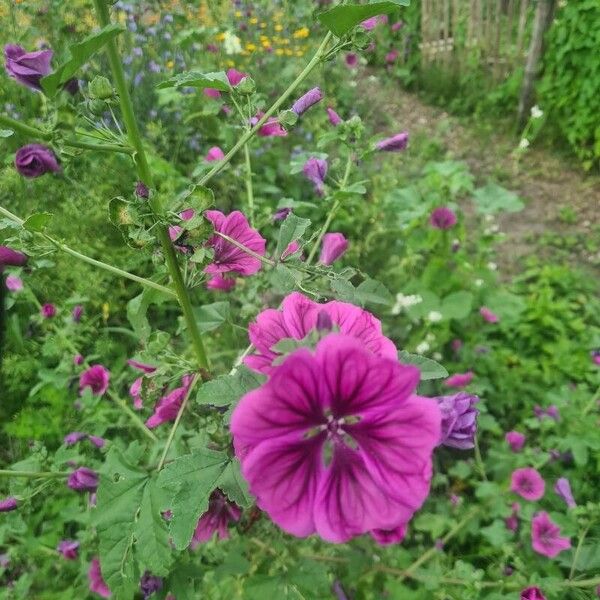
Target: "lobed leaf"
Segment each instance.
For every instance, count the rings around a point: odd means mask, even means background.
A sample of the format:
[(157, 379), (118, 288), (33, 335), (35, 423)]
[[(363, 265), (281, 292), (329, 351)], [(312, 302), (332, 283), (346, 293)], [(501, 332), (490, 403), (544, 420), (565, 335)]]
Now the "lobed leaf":
[(402, 6), (408, 6), (411, 0), (385, 0), (387, 1), (373, 2), (366, 4), (351, 3), (337, 6), (322, 13), (318, 16), (318, 20), (337, 37), (341, 37), (349, 32), (357, 25), (365, 20), (378, 15), (390, 13)]

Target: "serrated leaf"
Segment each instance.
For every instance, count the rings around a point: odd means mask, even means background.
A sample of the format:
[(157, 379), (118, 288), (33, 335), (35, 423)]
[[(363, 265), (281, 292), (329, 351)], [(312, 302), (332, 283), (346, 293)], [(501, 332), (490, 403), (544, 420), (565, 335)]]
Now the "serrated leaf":
[(115, 38), (125, 30), (122, 26), (116, 24), (112, 24), (105, 27), (96, 33), (89, 36), (82, 41), (72, 45), (69, 49), (70, 56), (67, 61), (60, 66), (52, 73), (41, 79), (41, 85), (46, 95), (52, 98), (61, 86), (74, 76), (78, 69), (88, 61), (90, 57), (103, 47), (106, 43)]
[(401, 6), (408, 6), (411, 0), (388, 0), (381, 2), (372, 2), (368, 4), (363, 4), (351, 3), (337, 6), (318, 15), (318, 20), (337, 37), (341, 37), (349, 32), (357, 25), (363, 21), (372, 17), (382, 14), (387, 14), (397, 9)]
[(249, 491), (247, 482), (243, 479), (240, 468), (240, 462), (236, 459), (232, 459), (223, 472), (219, 486), (222, 491), (226, 494), (229, 499), (243, 508), (248, 508), (254, 504), (254, 499)]
[(276, 257), (280, 257), (291, 242), (299, 240), (303, 235), (312, 222), (310, 220), (298, 217), (292, 213), (290, 213), (281, 225), (275, 254)]
[(514, 193), (494, 183), (489, 183), (485, 186), (477, 189), (473, 192), (473, 200), (479, 213), (484, 214), (494, 214), (504, 212), (516, 212), (521, 211), (524, 207), (523, 201)]
[(398, 351), (398, 359), (403, 363), (413, 365), (419, 368), (421, 372), (421, 381), (431, 380), (445, 378), (449, 375), (446, 369), (442, 365), (431, 359), (419, 355), (411, 354), (405, 351)]
[(270, 271), (269, 278), (271, 285), (281, 293), (287, 293), (296, 289), (296, 284), (301, 283), (304, 277), (303, 273), (297, 270), (282, 264), (277, 264), (275, 268)]
[(31, 232), (42, 232), (45, 228), (53, 216), (51, 213), (45, 212), (39, 212), (41, 213), (36, 213), (30, 216), (25, 220), (23, 224), (23, 228)]
[(211, 88), (226, 92), (232, 90), (225, 72), (215, 72), (203, 73), (196, 71), (188, 71), (180, 73), (157, 85), (157, 89), (177, 88), (184, 87), (207, 88)]
[(170, 299), (170, 297), (157, 290), (153, 289), (145, 288), (141, 294), (131, 299), (127, 304), (127, 317), (135, 332), (142, 340), (146, 340), (149, 336), (151, 332), (151, 328), (147, 316), (148, 307), (152, 304), (160, 304)]
[(203, 333), (215, 330), (224, 323), (230, 320), (230, 304), (226, 301), (217, 302), (199, 307), (194, 307), (194, 314), (200, 330)]
[(371, 279), (367, 279), (358, 286), (355, 291), (357, 297), (363, 306), (370, 303), (381, 304), (387, 305), (392, 303), (393, 299), (391, 294), (381, 282)]
[(203, 384), (199, 389), (196, 396), (196, 401), (200, 404), (210, 405), (222, 407), (236, 404), (243, 395), (252, 390), (260, 386), (264, 382), (265, 377), (251, 371), (242, 365), (236, 371), (233, 375), (224, 375)]

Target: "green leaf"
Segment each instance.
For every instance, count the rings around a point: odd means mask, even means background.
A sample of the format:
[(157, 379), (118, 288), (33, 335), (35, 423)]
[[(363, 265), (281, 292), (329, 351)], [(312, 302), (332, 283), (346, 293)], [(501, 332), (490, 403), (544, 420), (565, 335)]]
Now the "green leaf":
[(445, 297), (442, 302), (440, 311), (445, 319), (463, 319), (467, 317), (471, 311), (473, 300), (473, 294), (466, 291), (460, 291), (451, 294)]
[(227, 92), (232, 90), (225, 72), (217, 72), (203, 73), (196, 71), (187, 71), (178, 74), (171, 78), (157, 85), (158, 89), (187, 87), (204, 88), (211, 88)]
[(442, 365), (431, 359), (419, 355), (411, 354), (405, 351), (399, 351), (398, 358), (402, 363), (414, 365), (420, 369), (421, 373), (421, 381), (431, 380), (445, 378), (449, 375), (446, 369)]
[(504, 522), (500, 519), (496, 519), (487, 527), (481, 528), (481, 533), (489, 542), (492, 546), (498, 548), (502, 546), (510, 540), (511, 535)]
[(478, 212), (484, 214), (492, 214), (504, 212), (516, 212), (521, 211), (524, 207), (523, 201), (514, 193), (494, 183), (489, 183), (485, 186), (477, 189), (473, 192), (473, 199), (476, 205)]
[(310, 219), (305, 219), (298, 217), (292, 213), (290, 213), (281, 225), (277, 244), (275, 256), (279, 258), (291, 242), (299, 240), (311, 223)]
[(146, 288), (141, 294), (131, 299), (127, 304), (127, 317), (135, 332), (139, 336), (141, 340), (146, 340), (149, 336), (151, 332), (151, 327), (147, 317), (147, 313), (148, 309), (151, 304), (160, 304), (170, 299), (170, 297), (157, 290)]
[(219, 486), (222, 491), (227, 495), (229, 499), (243, 508), (248, 508), (254, 504), (254, 498), (249, 492), (247, 483), (243, 478), (241, 474), (239, 461), (236, 459), (232, 459), (223, 472)]
[(244, 394), (260, 386), (265, 380), (264, 376), (258, 374), (251, 371), (242, 365), (236, 371), (233, 375), (222, 375), (213, 380), (202, 384), (197, 393), (196, 398), (196, 402), (200, 404), (222, 407), (236, 404)]
[(526, 307), (526, 303), (521, 296), (509, 292), (504, 290), (494, 290), (487, 295), (485, 301), (485, 305), (500, 318), (500, 322), (512, 322), (517, 321), (519, 317)]
[(51, 213), (45, 212), (39, 212), (41, 213), (36, 213), (30, 216), (25, 220), (23, 224), (23, 228), (31, 232), (42, 232), (53, 216)]
[(340, 37), (348, 33), (358, 24), (367, 19), (382, 14), (387, 14), (397, 9), (401, 6), (408, 6), (411, 0), (388, 0), (380, 2), (374, 2), (364, 5), (353, 3), (337, 6), (322, 13), (318, 17), (319, 21), (336, 36)]
[(13, 135), (14, 133), (14, 131), (10, 129), (0, 129), (0, 138), (7, 138)]
[(372, 279), (368, 279), (364, 281), (356, 288), (355, 292), (360, 302), (363, 306), (370, 303), (382, 304), (387, 305), (392, 303), (393, 299), (391, 294), (381, 282)]
[(116, 24), (112, 24), (105, 27), (96, 33), (89, 36), (82, 41), (72, 45), (69, 49), (70, 55), (67, 61), (60, 66), (51, 74), (41, 79), (41, 84), (43, 89), (47, 96), (53, 97), (61, 86), (74, 76), (78, 69), (88, 61), (90, 57), (103, 47), (106, 43), (115, 38), (125, 30), (122, 26)]
[(269, 277), (270, 282), (275, 289), (282, 293), (288, 293), (296, 289), (297, 283), (301, 283), (304, 277), (303, 273), (295, 269), (289, 268), (288, 266), (281, 264), (277, 264), (275, 268), (271, 270)]
[(230, 320), (230, 304), (226, 301), (221, 301), (199, 307), (194, 307), (194, 314), (201, 333), (205, 333), (216, 329), (226, 322)]

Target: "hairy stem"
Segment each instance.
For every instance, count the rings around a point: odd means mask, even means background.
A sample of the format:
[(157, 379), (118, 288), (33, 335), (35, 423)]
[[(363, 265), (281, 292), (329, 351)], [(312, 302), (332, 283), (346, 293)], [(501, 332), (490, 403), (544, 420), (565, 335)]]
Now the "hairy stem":
[(254, 223), (254, 198), (252, 176), (252, 170), (249, 147), (247, 143), (244, 147), (245, 161), (245, 180), (248, 204), (249, 216), (249, 222), (252, 227)]
[(137, 414), (129, 407), (125, 401), (120, 398), (114, 393), (109, 390), (107, 394), (110, 398), (128, 417), (137, 428), (149, 439), (153, 442), (157, 442), (159, 440), (154, 433), (148, 428)]

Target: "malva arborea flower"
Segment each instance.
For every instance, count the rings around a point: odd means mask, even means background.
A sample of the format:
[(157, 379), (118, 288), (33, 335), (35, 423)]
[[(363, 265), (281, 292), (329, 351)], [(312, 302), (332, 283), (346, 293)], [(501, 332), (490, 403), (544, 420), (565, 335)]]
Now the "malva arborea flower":
[(83, 492), (84, 491), (88, 491), (95, 492), (98, 486), (99, 482), (98, 474), (94, 471), (86, 467), (80, 467), (72, 472), (69, 476), (67, 483), (68, 487), (74, 490)]
[(143, 383), (143, 377), (137, 377), (134, 381), (129, 388), (129, 393), (133, 401), (133, 405), (136, 410), (141, 410), (143, 407), (143, 400), (141, 394), (142, 387)]
[(331, 107), (327, 107), (327, 113), (329, 121), (332, 125), (337, 126), (342, 123), (342, 120), (338, 113)]
[(95, 396), (102, 396), (108, 389), (110, 378), (110, 372), (103, 365), (97, 364), (91, 366), (80, 375), (79, 384), (80, 393), (82, 393), (85, 388), (89, 387)]
[(81, 305), (77, 305), (73, 307), (72, 312), (72, 320), (77, 323), (80, 322), (82, 316), (84, 311), (84, 307)]
[(541, 589), (537, 587), (529, 587), (522, 590), (520, 596), (520, 600), (547, 600), (543, 593)]
[(208, 509), (200, 518), (198, 522), (191, 541), (190, 547), (194, 549), (200, 544), (209, 541), (216, 532), (218, 539), (229, 539), (229, 534), (228, 527), (230, 523), (234, 523), (240, 520), (242, 511), (236, 504), (231, 502), (218, 488), (211, 493)]
[(15, 155), (14, 165), (20, 175), (29, 178), (37, 178), (49, 172), (59, 172), (61, 168), (53, 151), (49, 148), (40, 144), (29, 144), (18, 149)]
[(221, 92), (218, 90), (214, 88), (204, 88), (203, 91), (204, 95), (210, 98), (217, 99), (221, 98)]
[(248, 74), (239, 71), (234, 68), (230, 68), (226, 73), (226, 75), (230, 85), (234, 87), (241, 83), (244, 79), (248, 77)]
[(145, 424), (148, 428), (152, 429), (166, 422), (172, 421), (176, 418), (182, 403), (188, 390), (191, 379), (188, 375), (182, 378), (182, 385), (176, 388), (160, 399), (155, 406), (153, 414), (148, 418)]
[(385, 57), (385, 61), (387, 64), (391, 64), (395, 62), (398, 58), (399, 56), (399, 51), (395, 49), (393, 49), (387, 53)]
[(80, 544), (78, 541), (70, 540), (63, 540), (58, 543), (57, 550), (66, 560), (73, 560), (77, 559), (78, 555), (78, 551)]
[(520, 452), (524, 446), (526, 440), (526, 436), (519, 432), (515, 431), (511, 431), (506, 433), (505, 440), (509, 445), (513, 452)]
[[(287, 131), (275, 117), (271, 117), (258, 129), (258, 136), (263, 137), (284, 137), (288, 135)], [(250, 123), (254, 128), (265, 113), (260, 111), (250, 121)]]
[(128, 359), (127, 364), (131, 367), (145, 374), (150, 374), (154, 373), (157, 369), (157, 367), (146, 363), (143, 363), (134, 359)]
[(18, 508), (18, 503), (16, 498), (11, 496), (0, 500), (0, 513), (5, 512), (10, 512)]
[(534, 515), (531, 524), (531, 529), (532, 547), (536, 552), (549, 558), (554, 558), (561, 552), (571, 547), (570, 539), (566, 537), (560, 537), (560, 527), (552, 521), (547, 512), (543, 511)]
[(12, 275), (7, 275), (5, 282), (6, 287), (10, 292), (17, 293), (23, 290), (23, 282), (18, 276)]
[(244, 359), (245, 366), (258, 372), (268, 374), (275, 368), (274, 362), (280, 356), (272, 347), (285, 338), (301, 340), (318, 326), (320, 317), (323, 313), (328, 316), (332, 325), (339, 329), (340, 333), (357, 338), (366, 349), (375, 354), (392, 360), (397, 359), (397, 350), (393, 342), (383, 335), (380, 321), (367, 311), (351, 304), (339, 301), (333, 301), (323, 304), (316, 303), (298, 292), (293, 292), (283, 300), (281, 310), (268, 309), (260, 313), (248, 328), (249, 338), (256, 351)]
[(207, 280), (206, 284), (206, 288), (210, 290), (224, 292), (230, 291), (232, 289), (236, 286), (236, 280), (230, 277), (223, 276), (219, 275), (214, 275)]
[(456, 224), (457, 220), (456, 214), (448, 207), (438, 207), (432, 211), (429, 222), (431, 226), (437, 229), (446, 230), (452, 228)]
[(225, 156), (225, 155), (221, 148), (217, 146), (214, 146), (209, 149), (205, 158), (206, 162), (212, 162), (222, 160)]
[(28, 52), (19, 45), (9, 44), (4, 47), (5, 61), (5, 67), (7, 74), (21, 84), (34, 90), (41, 91), (41, 87), (40, 80), (51, 72), (51, 68), (50, 64), (53, 56), (53, 51), (49, 49), (31, 52)]
[(28, 262), (28, 257), (24, 254), (7, 246), (0, 245), (0, 273), (7, 266), (23, 266)]
[(295, 101), (291, 109), (295, 113), (300, 116), (306, 112), (310, 108), (317, 103), (324, 97), (319, 87), (315, 87)]
[(352, 52), (353, 53), (347, 53), (345, 57), (345, 62), (348, 67), (352, 68), (358, 65), (358, 58), (357, 54)]
[(539, 500), (543, 497), (545, 490), (545, 484), (544, 480), (538, 471), (532, 467), (518, 468), (511, 474), (511, 481), (510, 490), (525, 499), (531, 501), (535, 501)]
[(111, 598), (111, 592), (104, 580), (102, 575), (100, 562), (98, 557), (94, 557), (91, 562), (88, 572), (89, 584), (89, 590), (94, 593), (104, 598)]
[(474, 372), (470, 371), (464, 373), (458, 373), (453, 375), (449, 377), (444, 381), (444, 385), (448, 387), (462, 388), (470, 384), (474, 377)]
[(86, 437), (85, 433), (75, 431), (71, 432), (64, 436), (63, 443), (67, 446), (72, 446), (74, 445)]
[(50, 303), (46, 303), (41, 306), (40, 310), (40, 314), (41, 314), (43, 318), (48, 319), (52, 318), (56, 316), (57, 310), (54, 304)]
[(322, 239), (322, 245), (319, 260), (320, 263), (329, 266), (343, 255), (347, 250), (349, 245), (348, 241), (342, 233), (326, 233)]
[(512, 532), (517, 532), (519, 525), (519, 521), (518, 517), (520, 510), (520, 504), (516, 502), (512, 504), (512, 511), (510, 516), (504, 519), (505, 525), (508, 530)]
[(375, 16), (361, 22), (361, 26), (367, 31), (370, 31), (374, 29), (379, 23), (377, 16)]
[(298, 241), (291, 241), (281, 254), (280, 260), (284, 261), (284, 260), (293, 255), (299, 252), (301, 249), (300, 245)]
[(240, 459), (242, 472), (258, 505), (286, 532), (301, 537), (316, 533), (327, 541), (340, 543), (373, 530), (393, 531), (406, 525), (428, 496), (432, 472), (431, 453), (439, 441), (441, 416), (436, 401), (412, 395), (419, 381), (419, 369), (371, 353), (360, 339), (333, 333), (320, 340), (313, 352), (303, 347), (290, 354), (261, 387), (243, 396), (232, 415), (231, 427), (236, 455)]
[[(168, 227), (168, 231), (171, 241), (175, 242), (182, 236), (184, 232), (184, 228), (178, 225), (172, 225)], [(196, 214), (195, 209), (188, 208), (179, 213), (179, 218), (183, 221), (188, 221), (194, 218)]]
[(556, 482), (554, 487), (554, 491), (564, 500), (567, 505), (569, 509), (575, 508), (577, 505), (574, 499), (571, 488), (569, 480), (564, 477), (560, 477)]
[(303, 167), (303, 172), (307, 179), (313, 183), (314, 189), (317, 195), (322, 196), (324, 193), (324, 181), (328, 171), (328, 165), (327, 160), (314, 157), (310, 157), (305, 163)]
[(486, 322), (494, 324), (499, 322), (500, 318), (493, 312), (487, 307), (484, 306), (480, 308), (479, 312), (482, 317)]
[[(234, 272), (243, 276), (251, 276), (261, 269), (261, 261), (216, 234), (208, 240), (207, 245), (214, 250), (213, 262), (206, 267), (203, 271), (211, 276), (228, 272)], [(266, 241), (255, 229), (251, 228), (245, 216), (239, 211), (233, 211), (228, 216), (217, 210), (209, 210), (204, 212), (205, 217), (211, 222), (216, 232), (226, 235), (260, 256), (265, 256)]]
[(395, 152), (404, 150), (407, 148), (409, 139), (409, 132), (402, 132), (392, 136), (384, 139), (376, 143), (375, 148), (380, 151), (391, 152)]
[(477, 417), (480, 412), (474, 407), (479, 401), (479, 397), (464, 392), (460, 392), (450, 396), (444, 396), (435, 398), (442, 414), (440, 445), (446, 446), (463, 450), (474, 448), (474, 440), (477, 429)]
[(396, 32), (403, 28), (404, 24), (404, 22), (403, 21), (399, 21), (392, 24), (391, 29), (394, 32)]

